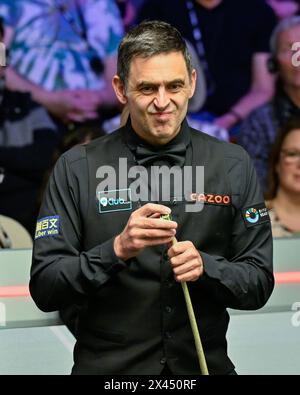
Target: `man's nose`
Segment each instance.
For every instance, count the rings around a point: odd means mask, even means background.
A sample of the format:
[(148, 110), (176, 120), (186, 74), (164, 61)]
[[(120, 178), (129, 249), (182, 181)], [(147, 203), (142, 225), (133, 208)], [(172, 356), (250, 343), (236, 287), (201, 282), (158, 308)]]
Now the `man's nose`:
[(154, 100), (154, 103), (157, 109), (163, 110), (169, 105), (170, 101), (166, 90), (164, 87), (160, 87), (157, 92), (156, 96)]

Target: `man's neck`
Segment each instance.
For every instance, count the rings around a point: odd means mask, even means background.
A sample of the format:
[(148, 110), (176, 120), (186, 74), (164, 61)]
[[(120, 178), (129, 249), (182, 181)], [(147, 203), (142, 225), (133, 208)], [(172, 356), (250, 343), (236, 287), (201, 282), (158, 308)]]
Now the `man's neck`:
[(178, 129), (175, 134), (170, 137), (163, 138), (161, 137), (155, 137), (149, 133), (149, 134), (142, 133), (137, 129), (139, 128), (134, 125), (134, 122), (131, 122), (131, 126), (134, 133), (142, 140), (146, 143), (153, 146), (162, 147), (170, 142), (175, 139), (180, 132), (181, 129), (181, 125)]
[(146, 143), (152, 146), (157, 147), (162, 147), (169, 143), (171, 141), (175, 139), (175, 138), (178, 134), (180, 130), (179, 130), (177, 134), (171, 138), (162, 139), (152, 138), (152, 136), (146, 136), (135, 131), (134, 127), (133, 129), (134, 133), (142, 140)]
[(197, 0), (195, 1), (203, 7), (207, 9), (212, 9), (218, 6), (223, 0)]

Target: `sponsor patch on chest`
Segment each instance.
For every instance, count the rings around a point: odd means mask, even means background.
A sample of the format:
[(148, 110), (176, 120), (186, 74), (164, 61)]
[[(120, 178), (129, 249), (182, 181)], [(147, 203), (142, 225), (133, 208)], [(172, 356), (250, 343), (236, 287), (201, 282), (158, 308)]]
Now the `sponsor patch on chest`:
[(227, 206), (231, 205), (232, 201), (231, 196), (229, 195), (218, 194), (208, 193), (202, 193), (196, 194), (198, 193), (192, 193), (190, 196), (191, 201), (207, 204), (218, 205)]
[(115, 189), (117, 190), (100, 191), (97, 193), (99, 213), (101, 214), (109, 212), (115, 212), (128, 210), (132, 210), (131, 189)]

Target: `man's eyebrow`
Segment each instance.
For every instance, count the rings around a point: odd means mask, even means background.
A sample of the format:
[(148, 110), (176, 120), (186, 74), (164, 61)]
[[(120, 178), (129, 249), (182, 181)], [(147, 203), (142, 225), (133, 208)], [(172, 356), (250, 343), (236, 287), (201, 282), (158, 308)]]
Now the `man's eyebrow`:
[(137, 83), (137, 88), (140, 88), (146, 86), (148, 86), (155, 87), (160, 85), (157, 83), (152, 82), (148, 81), (141, 81)]
[[(137, 84), (137, 88), (140, 88), (146, 86), (156, 87), (160, 85), (160, 83), (150, 82), (152, 81), (148, 81), (144, 80), (146, 81), (139, 81)], [(183, 79), (179, 78), (176, 79), (168, 81), (163, 81), (163, 82), (165, 85), (180, 84), (184, 85), (185, 83), (185, 81)]]
[(166, 82), (165, 84), (168, 85), (176, 84), (180, 84), (184, 85), (185, 83), (186, 82), (182, 79), (178, 78), (179, 79), (175, 79), (171, 81)]

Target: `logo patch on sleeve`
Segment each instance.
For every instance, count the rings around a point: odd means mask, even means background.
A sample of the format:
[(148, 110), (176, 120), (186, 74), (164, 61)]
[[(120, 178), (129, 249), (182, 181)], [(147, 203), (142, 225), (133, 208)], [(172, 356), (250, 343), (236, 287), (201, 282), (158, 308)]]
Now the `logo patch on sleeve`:
[(54, 215), (56, 216), (52, 216), (44, 217), (38, 220), (36, 226), (35, 236), (35, 240), (44, 237), (53, 236), (59, 234), (60, 218), (58, 215)]
[(262, 203), (258, 205), (254, 205), (250, 207), (244, 208), (242, 210), (242, 214), (246, 227), (250, 227), (264, 223), (270, 221), (268, 210), (264, 203)]

